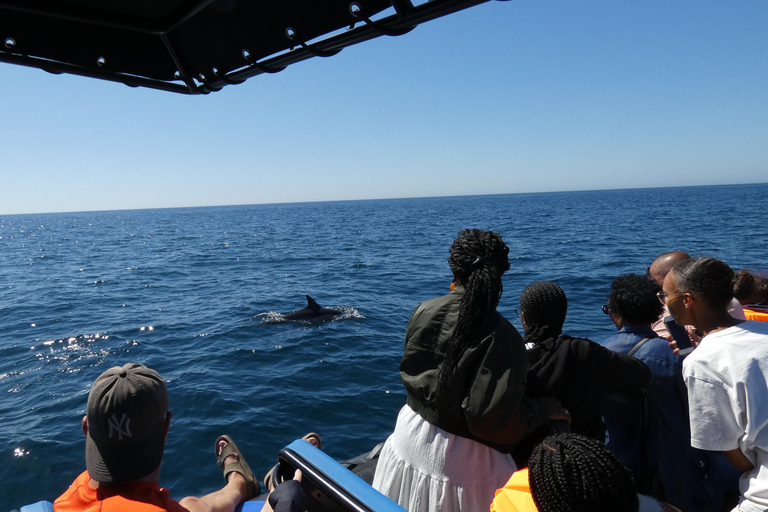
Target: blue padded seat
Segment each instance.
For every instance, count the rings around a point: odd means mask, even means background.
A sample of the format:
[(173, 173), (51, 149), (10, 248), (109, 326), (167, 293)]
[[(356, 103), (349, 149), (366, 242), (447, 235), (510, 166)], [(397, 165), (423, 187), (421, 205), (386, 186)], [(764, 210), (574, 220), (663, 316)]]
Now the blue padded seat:
[[(367, 483), (329, 456), (311, 444), (303, 440), (296, 440), (279, 452), (280, 463), (295, 469), (301, 469), (303, 474), (302, 485), (308, 496), (308, 511), (313, 512), (406, 512), (403, 508), (373, 488)], [(259, 512), (264, 501), (248, 501), (239, 508), (243, 512)]]

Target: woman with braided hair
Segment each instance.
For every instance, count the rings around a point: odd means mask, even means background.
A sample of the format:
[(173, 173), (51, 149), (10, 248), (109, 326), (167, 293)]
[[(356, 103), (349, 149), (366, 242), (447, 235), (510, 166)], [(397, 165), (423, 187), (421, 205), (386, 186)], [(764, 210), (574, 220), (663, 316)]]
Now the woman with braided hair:
[[(600, 397), (602, 392), (618, 390), (640, 397), (643, 389), (650, 381), (651, 373), (645, 364), (636, 358), (612, 351), (588, 339), (572, 337), (561, 333), (567, 312), (567, 298), (562, 288), (553, 282), (541, 281), (530, 284), (522, 293), (520, 299), (520, 317), (525, 333), (524, 340), (529, 348), (527, 354), (529, 363), (527, 395), (531, 397), (556, 397), (572, 416), (570, 431), (604, 442), (606, 433), (600, 406)], [(519, 464), (524, 465), (532, 448), (550, 432), (545, 429), (539, 429), (519, 444), (515, 451), (515, 458)]]
[(610, 451), (602, 442), (570, 432), (548, 437), (533, 449), (529, 467), (514, 473), (505, 486), (497, 491), (490, 512), (680, 512), (677, 508), (636, 492), (631, 473)]
[(449, 294), (422, 303), (414, 310), (406, 330), (405, 350), (400, 367), (401, 378), (408, 392), (407, 404), (400, 411), (393, 434), (387, 439), (378, 461), (373, 486), (411, 512), (464, 511), (488, 510), (494, 492), (517, 467), (509, 454), (515, 442), (550, 419), (569, 419), (555, 399), (529, 399), (524, 396), (527, 364), (522, 338), (512, 325), (496, 311), (502, 292), (502, 276), (509, 268), (508, 249), (498, 233), (476, 229), (461, 231), (451, 247), (449, 261), (455, 287)]

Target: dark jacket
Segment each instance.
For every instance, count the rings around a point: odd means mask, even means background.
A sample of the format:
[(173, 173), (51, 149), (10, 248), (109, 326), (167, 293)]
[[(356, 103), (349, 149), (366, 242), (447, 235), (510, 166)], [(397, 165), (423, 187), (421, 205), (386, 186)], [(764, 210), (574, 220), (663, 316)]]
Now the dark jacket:
[(643, 362), (633, 357), (617, 353), (589, 340), (563, 335), (556, 339), (550, 338), (528, 350), (529, 367), (528, 374), (528, 394), (533, 397), (550, 396), (556, 397), (572, 416), (570, 431), (605, 442), (605, 427), (600, 409), (600, 391), (615, 389), (633, 394), (639, 394), (642, 388), (647, 387), (651, 377), (650, 370)]
[(440, 396), (436, 396), (436, 388), (440, 369), (443, 365), (446, 349), (457, 323), (463, 288), (458, 286), (452, 293), (423, 302), (414, 310), (407, 328), (404, 354), (400, 367), (401, 378), (408, 391), (408, 405), (428, 422), (452, 434), (478, 441), (502, 452), (509, 453), (513, 444), (535, 428), (546, 422), (545, 412), (537, 401), (525, 398), (527, 361), (524, 345), (518, 332), (506, 319), (496, 312), (489, 331), (484, 333), (480, 342), (464, 352), (448, 386)]

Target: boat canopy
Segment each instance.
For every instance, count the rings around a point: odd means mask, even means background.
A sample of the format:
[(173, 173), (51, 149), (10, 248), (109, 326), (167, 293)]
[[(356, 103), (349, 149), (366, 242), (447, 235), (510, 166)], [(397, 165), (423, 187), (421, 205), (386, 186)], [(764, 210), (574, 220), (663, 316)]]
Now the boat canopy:
[(422, 23), (482, 3), (488, 0), (426, 0), (418, 5), (406, 0), (0, 0), (0, 61), (39, 68), (52, 73), (67, 73), (120, 82), (133, 87), (140, 86), (187, 94), (205, 94), (263, 73), (275, 73), (294, 63), (313, 57), (329, 57), (354, 44), (384, 35), (394, 36), (406, 33)]

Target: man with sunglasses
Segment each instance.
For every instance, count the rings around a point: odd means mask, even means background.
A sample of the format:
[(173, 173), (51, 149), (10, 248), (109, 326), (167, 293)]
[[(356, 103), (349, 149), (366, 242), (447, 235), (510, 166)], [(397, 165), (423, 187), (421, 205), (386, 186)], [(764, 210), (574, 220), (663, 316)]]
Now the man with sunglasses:
[[(664, 311), (657, 294), (663, 293), (661, 287), (646, 275), (628, 274), (620, 276), (612, 282), (607, 304), (601, 307), (620, 331), (600, 344), (616, 352), (633, 356), (644, 362), (651, 371), (654, 394), (655, 414), (651, 415), (651, 426), (646, 451), (641, 451), (641, 430), (635, 425), (630, 425), (608, 415), (604, 418), (608, 433), (607, 445), (614, 455), (632, 471), (636, 478), (646, 475), (642, 480), (643, 492), (648, 492), (684, 511), (709, 512), (720, 512), (726, 500), (726, 493), (723, 487), (713, 483), (720, 480), (709, 453), (690, 447), (690, 431), (685, 390), (682, 373), (682, 360), (670, 350), (668, 340), (658, 337), (650, 326)], [(648, 470), (644, 473), (640, 471), (641, 466)]]

